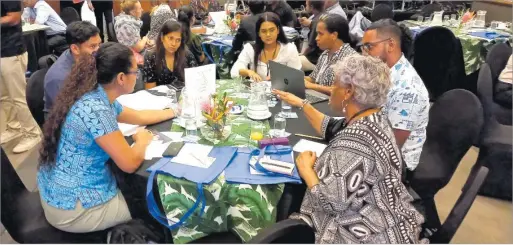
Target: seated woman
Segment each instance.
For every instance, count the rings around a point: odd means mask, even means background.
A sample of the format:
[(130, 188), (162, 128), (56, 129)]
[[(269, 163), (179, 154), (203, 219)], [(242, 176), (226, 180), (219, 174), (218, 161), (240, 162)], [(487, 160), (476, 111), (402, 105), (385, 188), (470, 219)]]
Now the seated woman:
[[(115, 17), (115, 22), (114, 27), (116, 35), (118, 42), (122, 44), (131, 48), (135, 52), (141, 54), (147, 46), (151, 46), (152, 42), (146, 36), (142, 38), (140, 36), (140, 30), (142, 25), (142, 21), (140, 19), (142, 14), (142, 10), (141, 3), (136, 0), (123, 0), (121, 3), (121, 13)], [(137, 56), (138, 63), (141, 63), (143, 57)]]
[(307, 100), (302, 100), (291, 94), (280, 91), (274, 91), (280, 98), (293, 106), (302, 108), (306, 117), (317, 132), (330, 142), (320, 157), (309, 151), (301, 153), (296, 160), (299, 173), (307, 185), (308, 189), (303, 200), (299, 214), (292, 214), (290, 218), (300, 218), (315, 229), (316, 243), (328, 244), (355, 243), (419, 243), (419, 235), (424, 218), (411, 203), (413, 199), (401, 181), (402, 167), (402, 157), (386, 114), (380, 111), (385, 102), (391, 85), (389, 68), (381, 61), (375, 58), (357, 55), (344, 59), (333, 66), (335, 74), (334, 86), (330, 101), (331, 110), (343, 115), (346, 119), (338, 120), (318, 112)]
[(174, 118), (175, 114), (171, 109), (152, 111), (138, 111), (121, 106), (116, 100), (120, 95), (131, 93), (135, 87), (137, 67), (132, 51), (127, 47), (118, 43), (109, 42), (101, 46), (95, 57), (83, 56), (73, 67), (44, 126), (44, 136), (40, 153), (40, 164), (37, 178), (41, 201), (46, 218), (51, 225), (63, 231), (78, 233), (102, 230), (130, 220), (131, 216), (123, 196), (118, 188), (114, 177), (106, 163), (110, 158), (123, 172), (134, 173), (143, 162), (146, 148), (152, 140), (153, 136), (148, 130), (141, 130), (133, 135), (134, 144), (131, 148), (118, 127), (118, 122), (139, 125), (150, 125)]
[(142, 71), (146, 89), (152, 88), (156, 86), (169, 84), (178, 89), (183, 88), (185, 85), (184, 68), (196, 67), (198, 65), (194, 56), (188, 49), (185, 43), (187, 36), (185, 33), (187, 29), (181, 23), (171, 20), (165, 22), (156, 41), (156, 47), (146, 54), (144, 64)]
[(301, 69), (301, 64), (296, 46), (288, 41), (283, 30), (279, 17), (275, 13), (267, 12), (259, 16), (256, 25), (256, 31), (258, 35), (255, 44), (246, 44), (240, 54), (237, 60), (231, 70), (231, 77), (233, 78), (241, 76), (250, 78), (255, 81), (270, 80), (270, 76), (269, 61), (272, 61), (283, 64), (296, 69)]
[(317, 24), (316, 31), (317, 35), (316, 40), (318, 47), (324, 51), (319, 58), (314, 70), (310, 75), (305, 77), (305, 87), (308, 89), (312, 89), (326, 94), (330, 94), (335, 75), (334, 74), (332, 66), (339, 61), (346, 57), (357, 54), (357, 53), (349, 44), (351, 40), (349, 34), (349, 28), (347, 20), (336, 14), (322, 15)]
[(148, 39), (153, 41), (154, 42), (155, 42), (164, 23), (169, 20), (176, 20), (176, 16), (174, 11), (170, 8), (169, 4), (169, 0), (159, 0), (159, 5), (153, 8), (153, 9), (150, 15), (151, 15), (151, 25), (150, 30), (148, 34)]
[(203, 51), (202, 44), (203, 40), (202, 40), (201, 36), (197, 35), (198, 34), (193, 33), (191, 28), (194, 24), (196, 20), (193, 10), (190, 6), (185, 5), (179, 8), (178, 16), (178, 20), (184, 27), (184, 33), (187, 37), (185, 42), (189, 50), (194, 56), (198, 64), (204, 64), (206, 60), (206, 57)]

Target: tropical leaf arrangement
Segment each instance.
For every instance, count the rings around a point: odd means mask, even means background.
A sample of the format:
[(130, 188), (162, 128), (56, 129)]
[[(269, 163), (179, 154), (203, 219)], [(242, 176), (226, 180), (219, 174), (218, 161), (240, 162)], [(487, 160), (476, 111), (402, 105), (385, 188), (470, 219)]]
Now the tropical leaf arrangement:
[(225, 91), (222, 96), (218, 96), (218, 94), (211, 95), (211, 100), (207, 101), (201, 105), (202, 114), (207, 120), (207, 125), (212, 128), (212, 129), (218, 138), (222, 138), (223, 134), (224, 128), (228, 114), (231, 109), (233, 104), (229, 104), (229, 99)]
[(230, 17), (230, 13), (227, 13), (227, 16), (224, 22), (230, 29), (232, 33), (233, 32), (237, 31), (238, 28), (240, 24), (241, 19), (241, 15), (240, 14), (236, 14), (234, 18)]

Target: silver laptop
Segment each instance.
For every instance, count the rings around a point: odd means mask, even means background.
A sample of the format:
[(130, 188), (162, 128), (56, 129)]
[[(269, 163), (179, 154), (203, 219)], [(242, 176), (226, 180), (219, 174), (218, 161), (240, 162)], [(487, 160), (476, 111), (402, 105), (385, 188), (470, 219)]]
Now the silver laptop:
[(308, 99), (312, 104), (321, 102), (329, 100), (329, 96), (314, 90), (305, 89), (304, 78), (304, 72), (273, 61), (269, 61), (271, 80), (272, 89), (282, 90), (293, 94), (303, 99)]

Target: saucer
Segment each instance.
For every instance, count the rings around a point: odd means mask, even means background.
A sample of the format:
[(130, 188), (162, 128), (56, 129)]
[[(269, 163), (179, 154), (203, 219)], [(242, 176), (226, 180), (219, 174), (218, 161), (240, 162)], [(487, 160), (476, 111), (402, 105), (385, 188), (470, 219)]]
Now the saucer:
[(261, 117), (254, 117), (250, 116), (250, 114), (248, 113), (246, 114), (249, 119), (250, 117), (250, 119), (259, 121), (268, 119), (273, 116), (272, 115), (272, 114), (273, 113), (269, 112), (267, 114)]

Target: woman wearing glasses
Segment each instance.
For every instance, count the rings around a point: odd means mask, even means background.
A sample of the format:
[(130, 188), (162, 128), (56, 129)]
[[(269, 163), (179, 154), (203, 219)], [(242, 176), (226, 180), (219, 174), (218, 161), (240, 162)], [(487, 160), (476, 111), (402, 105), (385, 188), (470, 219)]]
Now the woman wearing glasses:
[(121, 106), (116, 100), (120, 95), (132, 93), (136, 82), (137, 64), (132, 51), (122, 44), (110, 42), (101, 46), (95, 56), (84, 56), (74, 65), (45, 123), (43, 140), (40, 152), (40, 163), (37, 177), (42, 206), (47, 220), (53, 226), (63, 231), (79, 233), (102, 230), (130, 220), (131, 216), (126, 203), (106, 162), (110, 159), (123, 171), (129, 173), (135, 172), (144, 160), (145, 151), (153, 137), (149, 131), (142, 130), (133, 135), (134, 145), (130, 146), (118, 127), (118, 122), (139, 125), (150, 125), (174, 118), (173, 110), (152, 110), (138, 111)]
[(289, 43), (284, 32), (278, 15), (270, 12), (266, 12), (259, 17), (256, 24), (256, 32), (258, 35), (255, 44), (246, 44), (231, 70), (231, 74), (232, 78), (241, 76), (248, 77), (254, 81), (270, 80), (270, 76), (269, 61), (272, 61), (283, 64), (296, 69), (301, 69), (301, 63), (297, 49), (293, 43)]
[(319, 58), (318, 62), (314, 70), (310, 75), (305, 77), (305, 88), (315, 90), (327, 94), (331, 93), (334, 77), (332, 65), (346, 57), (357, 54), (357, 53), (350, 45), (350, 39), (348, 21), (339, 15), (333, 14), (320, 16), (316, 29), (317, 35), (316, 40), (318, 47), (324, 51)]

